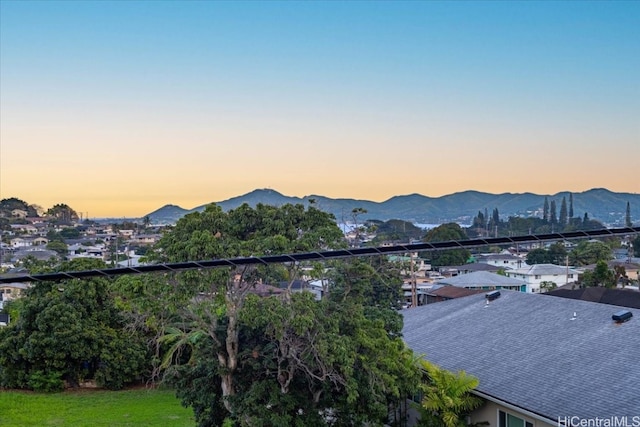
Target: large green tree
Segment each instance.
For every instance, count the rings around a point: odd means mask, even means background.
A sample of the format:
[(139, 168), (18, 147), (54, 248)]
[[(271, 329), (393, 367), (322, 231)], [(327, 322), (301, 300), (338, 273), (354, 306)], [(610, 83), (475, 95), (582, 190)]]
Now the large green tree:
[[(416, 372), (411, 356), (400, 338), (402, 322), (396, 310), (400, 286), (399, 276), (379, 258), (349, 262), (334, 262), (326, 273), (331, 284), (325, 297), (318, 302), (308, 292), (294, 293), (287, 289), (270, 296), (256, 296), (255, 288), (262, 284), (283, 281), (290, 283), (299, 276), (299, 265), (292, 263), (276, 266), (253, 268), (242, 267), (185, 273), (171, 279), (183, 295), (198, 293), (196, 297), (183, 299), (187, 304), (176, 315), (160, 342), (164, 350), (165, 378), (176, 385), (183, 402), (192, 407), (199, 425), (218, 425), (225, 421), (242, 425), (322, 425), (333, 418), (335, 426), (366, 422), (378, 426), (386, 419), (389, 405), (407, 393)], [(204, 212), (185, 216), (160, 242), (155, 252), (157, 259), (175, 261), (312, 251), (344, 246), (344, 238), (333, 217), (312, 207), (286, 205), (281, 207), (259, 205), (254, 208), (245, 205), (225, 213), (218, 206), (209, 206)]]
[[(140, 336), (126, 328), (125, 320), (116, 306), (107, 279), (98, 278), (87, 280), (69, 280), (58, 283), (52, 282), (39, 282), (27, 290), (21, 301), (18, 320), (0, 331), (0, 385), (7, 387), (52, 391), (62, 389), (65, 383), (73, 386), (83, 380), (92, 379), (104, 387), (116, 389), (139, 379), (149, 370), (149, 359), (145, 343)], [(97, 261), (84, 259), (70, 262), (57, 266), (60, 271), (84, 270), (105, 267)]]
[(615, 287), (617, 278), (614, 271), (610, 270), (606, 262), (601, 260), (597, 262), (595, 268), (591, 271), (586, 271), (582, 278), (582, 287), (600, 286), (610, 288)]
[(572, 265), (579, 266), (595, 264), (599, 261), (608, 261), (612, 259), (613, 255), (612, 249), (606, 244), (600, 241), (581, 241), (569, 254), (569, 261)]
[[(306, 210), (302, 205), (286, 205), (279, 208), (260, 204), (254, 209), (245, 204), (226, 213), (217, 205), (210, 205), (204, 211), (186, 215), (160, 240), (150, 258), (160, 261), (183, 261), (300, 252), (344, 246), (343, 236), (332, 216), (312, 207)], [(210, 339), (207, 351), (215, 357), (216, 373), (219, 383), (220, 401), (230, 415), (235, 415), (234, 400), (237, 393), (237, 371), (242, 349), (240, 343), (243, 331), (240, 316), (247, 297), (260, 282), (276, 283), (284, 280), (292, 283), (297, 277), (297, 264), (289, 263), (288, 265), (269, 267), (240, 266), (208, 271), (186, 273), (175, 278), (177, 292), (193, 297), (200, 293), (201, 299), (192, 302), (181, 315), (191, 321), (179, 324), (182, 335), (175, 333), (171, 339), (175, 344), (199, 330)]]
[(69, 224), (78, 220), (79, 217), (76, 211), (66, 204), (61, 203), (59, 204), (55, 204), (54, 206), (47, 210), (46, 215), (48, 217), (54, 222), (62, 224)]
[(526, 259), (528, 265), (549, 263), (559, 265), (565, 263), (567, 252), (563, 244), (559, 243), (553, 243), (548, 249), (540, 248), (534, 249), (528, 252)]
[[(428, 231), (422, 241), (431, 243), (455, 240), (464, 240), (468, 239), (467, 235), (462, 227), (456, 223), (447, 223), (434, 228)], [(434, 251), (430, 253), (432, 265), (437, 267), (442, 266), (461, 265), (466, 263), (470, 256), (470, 252), (465, 249), (455, 249), (453, 250)]]

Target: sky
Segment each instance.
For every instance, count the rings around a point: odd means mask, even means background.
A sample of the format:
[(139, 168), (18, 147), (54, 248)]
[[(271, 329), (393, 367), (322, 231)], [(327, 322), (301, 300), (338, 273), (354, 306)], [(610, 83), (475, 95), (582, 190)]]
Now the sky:
[(258, 188), (269, 188), (290, 196), (316, 195), (377, 201), (413, 193), (436, 197), (466, 190), (545, 194), (603, 188), (618, 192), (640, 193), (640, 2), (634, 1), (496, 1), (352, 1), (348, 2), (208, 1), (0, 1), (0, 199), (15, 197), (46, 208), (62, 202), (90, 217), (139, 217), (170, 203), (189, 209), (244, 194)]

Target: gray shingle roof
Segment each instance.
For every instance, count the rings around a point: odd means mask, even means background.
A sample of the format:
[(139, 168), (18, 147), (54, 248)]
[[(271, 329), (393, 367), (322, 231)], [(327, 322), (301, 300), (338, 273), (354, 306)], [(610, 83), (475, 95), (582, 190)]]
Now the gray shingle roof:
[(486, 271), (477, 271), (475, 272), (438, 280), (437, 284), (444, 284), (461, 287), (501, 286), (520, 286), (526, 284), (526, 282), (522, 280), (508, 277)]
[[(603, 304), (510, 291), (501, 291), (501, 297), (486, 305), (484, 293), (419, 307), (403, 311), (405, 325), (403, 330), (405, 341), (419, 355), (451, 371), (464, 370), (480, 379), (478, 391), (538, 414), (553, 421), (566, 416), (578, 416), (582, 418), (633, 416), (640, 416), (640, 369), (636, 366), (640, 356), (640, 309), (628, 309), (635, 316), (626, 323), (616, 324), (610, 317), (621, 308)], [(572, 320), (574, 311), (578, 316)]]
[[(567, 272), (567, 267), (565, 267), (553, 264), (537, 264), (530, 266), (519, 269), (513, 270), (507, 270), (507, 274), (521, 274), (533, 276), (536, 275), (565, 275)], [(570, 268), (568, 270), (569, 274), (578, 274), (577, 270)]]

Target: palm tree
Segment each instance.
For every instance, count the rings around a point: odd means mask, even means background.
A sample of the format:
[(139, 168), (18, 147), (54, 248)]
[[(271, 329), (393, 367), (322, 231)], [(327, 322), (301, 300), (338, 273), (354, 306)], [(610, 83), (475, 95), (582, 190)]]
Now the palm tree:
[(419, 408), (420, 414), (419, 426), (440, 427), (460, 427), (466, 425), (464, 417), (471, 411), (477, 408), (482, 404), (482, 400), (470, 393), (479, 383), (478, 379), (461, 371), (454, 373), (441, 368), (427, 361), (422, 360), (422, 367), (428, 377), (427, 381), (421, 386), (424, 396)]

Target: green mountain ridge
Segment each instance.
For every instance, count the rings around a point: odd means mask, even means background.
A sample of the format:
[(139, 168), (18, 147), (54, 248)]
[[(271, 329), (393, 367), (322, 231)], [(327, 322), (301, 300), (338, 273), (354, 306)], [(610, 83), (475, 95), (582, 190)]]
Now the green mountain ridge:
[[(353, 221), (352, 211), (360, 207), (368, 212), (358, 215), (358, 221), (369, 219), (383, 220), (397, 219), (424, 224), (435, 224), (449, 222), (457, 222), (468, 224), (477, 213), (486, 209), (490, 215), (496, 207), (501, 217), (539, 215), (542, 210), (545, 198), (556, 203), (556, 213), (559, 214), (563, 196), (568, 206), (570, 194), (573, 195), (574, 217), (583, 217), (585, 213), (592, 219), (596, 219), (608, 225), (624, 225), (627, 201), (630, 205), (632, 221), (636, 223), (640, 222), (640, 194), (618, 193), (602, 188), (597, 188), (585, 191), (572, 193), (565, 191), (550, 195), (529, 193), (509, 193), (493, 194), (470, 190), (439, 197), (431, 197), (415, 194), (394, 196), (383, 202), (343, 198), (335, 199), (319, 195), (312, 195), (301, 197), (287, 196), (273, 189), (257, 189), (243, 195), (216, 202), (223, 210), (234, 209), (245, 203), (253, 207), (259, 203), (279, 206), (287, 203), (308, 205), (312, 199), (316, 207), (333, 214), (338, 222), (343, 223)], [(192, 209), (187, 209), (174, 205), (166, 205), (148, 214), (153, 223), (173, 223), (186, 214), (193, 212), (203, 211), (207, 205), (198, 206)]]

